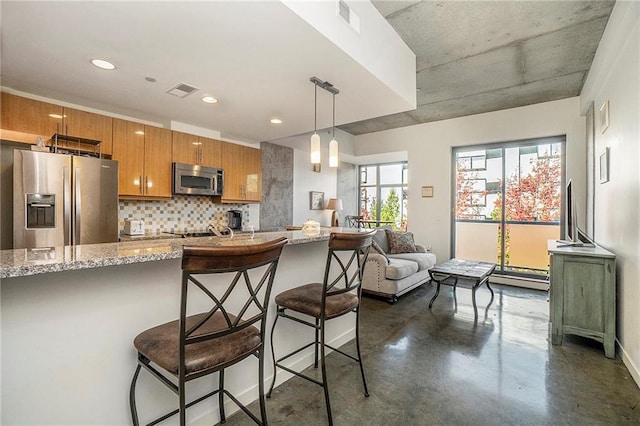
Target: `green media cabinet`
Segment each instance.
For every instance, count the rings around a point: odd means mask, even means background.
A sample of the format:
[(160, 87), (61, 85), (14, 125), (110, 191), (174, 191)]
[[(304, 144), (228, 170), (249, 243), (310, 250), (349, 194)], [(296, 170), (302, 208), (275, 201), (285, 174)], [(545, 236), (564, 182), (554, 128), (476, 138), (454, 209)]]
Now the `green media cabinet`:
[(550, 260), (550, 316), (552, 344), (561, 346), (564, 334), (580, 335), (603, 343), (605, 356), (609, 358), (615, 358), (616, 304), (616, 274), (615, 255), (607, 250), (597, 245), (593, 247), (582, 246), (572, 247), (564, 247), (555, 240), (548, 240), (548, 249)]

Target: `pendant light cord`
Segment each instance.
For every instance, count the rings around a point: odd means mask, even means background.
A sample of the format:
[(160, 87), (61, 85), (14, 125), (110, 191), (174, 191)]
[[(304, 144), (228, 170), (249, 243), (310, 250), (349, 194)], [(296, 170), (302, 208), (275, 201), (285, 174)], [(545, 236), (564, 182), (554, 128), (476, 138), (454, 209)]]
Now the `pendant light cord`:
[(317, 133), (317, 85), (318, 84), (314, 83), (314, 133)]
[(332, 132), (332, 136), (334, 140), (335, 138), (335, 93), (333, 93), (333, 117)]

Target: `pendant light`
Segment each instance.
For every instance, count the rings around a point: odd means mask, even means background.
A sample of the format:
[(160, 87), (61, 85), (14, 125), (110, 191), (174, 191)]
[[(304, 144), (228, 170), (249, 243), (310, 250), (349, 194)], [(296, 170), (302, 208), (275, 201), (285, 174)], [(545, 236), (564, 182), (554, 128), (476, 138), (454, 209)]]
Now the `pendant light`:
[(338, 167), (339, 160), (338, 155), (338, 143), (335, 137), (335, 93), (333, 93), (333, 114), (332, 135), (332, 139), (329, 144), (329, 167)]
[(317, 87), (319, 86), (333, 95), (333, 114), (332, 135), (332, 139), (329, 145), (330, 161), (330, 167), (338, 167), (338, 143), (335, 137), (335, 95), (339, 93), (339, 90), (333, 86), (330, 82), (321, 80), (317, 77), (310, 77), (310, 81), (314, 84), (314, 132), (311, 138), (310, 160), (312, 164), (317, 165), (321, 164), (321, 150), (320, 137), (317, 133)]
[(314, 81), (314, 132), (311, 137), (310, 144), (310, 160), (312, 164), (321, 164), (321, 152), (320, 137), (317, 133), (317, 85)]

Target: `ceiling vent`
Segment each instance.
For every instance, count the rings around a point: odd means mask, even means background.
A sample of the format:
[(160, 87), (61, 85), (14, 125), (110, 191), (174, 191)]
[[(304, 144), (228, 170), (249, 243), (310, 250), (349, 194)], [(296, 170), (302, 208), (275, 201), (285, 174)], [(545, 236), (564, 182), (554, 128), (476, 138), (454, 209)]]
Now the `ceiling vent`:
[(360, 19), (358, 15), (352, 10), (346, 2), (342, 0), (338, 0), (337, 5), (337, 15), (341, 18), (351, 27), (358, 33), (360, 33)]
[(177, 97), (184, 98), (200, 89), (196, 87), (192, 86), (185, 83), (179, 83), (166, 92)]

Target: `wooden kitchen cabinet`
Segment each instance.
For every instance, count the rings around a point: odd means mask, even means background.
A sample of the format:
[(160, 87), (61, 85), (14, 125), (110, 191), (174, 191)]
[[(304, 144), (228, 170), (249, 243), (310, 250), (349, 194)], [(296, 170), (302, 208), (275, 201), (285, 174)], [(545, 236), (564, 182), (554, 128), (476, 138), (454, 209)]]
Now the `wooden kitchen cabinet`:
[(222, 198), (222, 202), (261, 202), (261, 180), (262, 176), (261, 167), (261, 152), (260, 150), (236, 144), (222, 142), (222, 167), (224, 171), (224, 189)]
[(224, 181), (222, 202), (230, 202), (244, 200), (242, 188), (243, 182), (243, 150), (241, 145), (231, 143), (223, 142), (222, 147), (222, 166), (224, 173)]
[(101, 141), (99, 148), (103, 155), (112, 155), (112, 138), (113, 118), (102, 115), (65, 107), (63, 113), (63, 125), (60, 133), (70, 136)]
[(210, 138), (199, 137), (200, 146), (201, 150), (201, 165), (209, 167), (222, 168), (222, 142), (218, 140)]
[(552, 344), (561, 346), (564, 334), (577, 335), (595, 340), (603, 343), (605, 356), (609, 358), (615, 358), (616, 304), (616, 274), (615, 255), (599, 246), (591, 247), (560, 247), (557, 241), (549, 239), (548, 250), (550, 257), (550, 320), (552, 328)]
[(170, 197), (172, 193), (172, 179), (171, 158), (172, 134), (171, 130), (150, 126), (145, 126), (145, 165), (144, 167), (146, 180), (145, 183), (146, 188), (145, 195), (160, 197)]
[(262, 160), (262, 154), (261, 150), (248, 147), (244, 147), (244, 158), (245, 200), (253, 202), (261, 202)]
[[(3, 138), (25, 143), (36, 143), (37, 136), (41, 136), (46, 141), (62, 127), (63, 107), (61, 106), (22, 97), (3, 92), (1, 92), (1, 109), (0, 122), (3, 132)], [(11, 133), (5, 137), (6, 131)]]
[(102, 141), (100, 145), (96, 146), (87, 144), (78, 145), (78, 143), (62, 139), (58, 139), (58, 147), (63, 148), (94, 152), (100, 152), (104, 155), (112, 155), (112, 118), (107, 116), (83, 111), (9, 94), (2, 92), (2, 109), (1, 122), (3, 131), (14, 132), (2, 137), (20, 142), (36, 144), (37, 136), (42, 137), (47, 143), (55, 133), (80, 138)]
[(214, 139), (173, 131), (172, 153), (172, 161), (175, 162), (200, 165), (210, 167), (221, 167), (221, 150), (222, 142)]
[(134, 198), (159, 197), (171, 197), (171, 159), (172, 131), (164, 129), (119, 119), (113, 119), (113, 159), (119, 161), (119, 195)]
[(199, 154), (199, 144), (198, 137), (196, 136), (180, 132), (172, 131), (172, 162), (191, 164), (198, 164)]

